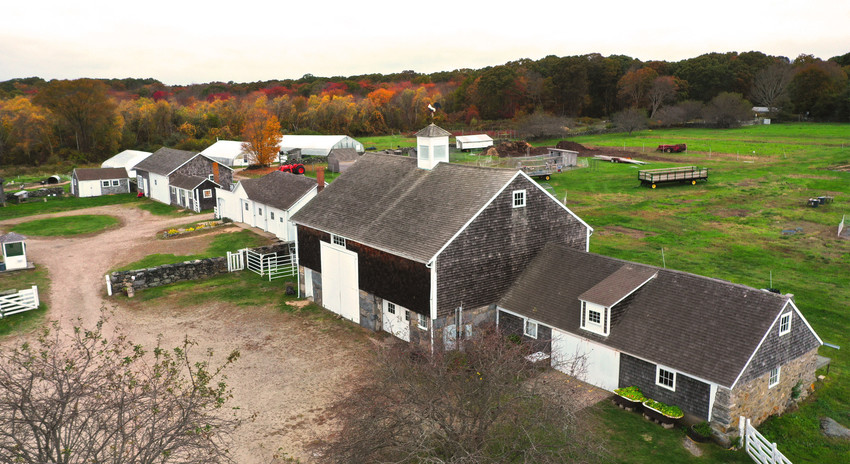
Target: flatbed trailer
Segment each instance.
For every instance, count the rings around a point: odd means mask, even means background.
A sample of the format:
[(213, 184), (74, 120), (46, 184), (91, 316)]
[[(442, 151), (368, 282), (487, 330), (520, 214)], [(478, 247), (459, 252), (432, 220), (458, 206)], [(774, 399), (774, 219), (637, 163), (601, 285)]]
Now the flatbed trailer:
[(521, 170), (531, 177), (544, 180), (549, 180), (552, 173), (561, 173), (564, 167), (563, 156), (559, 155), (539, 155), (517, 158), (515, 160), (517, 169)]
[(685, 166), (687, 167), (667, 168), (645, 170), (641, 170), (638, 177), (642, 185), (649, 185), (653, 188), (656, 188), (657, 184), (673, 182), (688, 183), (695, 185), (697, 181), (707, 181), (708, 177), (708, 168), (701, 168), (694, 166)]

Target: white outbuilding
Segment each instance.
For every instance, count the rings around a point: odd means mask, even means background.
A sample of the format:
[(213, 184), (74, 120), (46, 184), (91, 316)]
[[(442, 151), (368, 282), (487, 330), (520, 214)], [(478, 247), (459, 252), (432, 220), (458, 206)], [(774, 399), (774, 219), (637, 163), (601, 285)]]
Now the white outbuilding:
[(493, 146), (493, 140), (488, 134), (472, 134), (468, 135), (456, 136), (456, 143), (457, 149), (462, 150), (481, 149)]
[(70, 193), (77, 197), (93, 197), (112, 194), (129, 193), (130, 189), (128, 173), (125, 168), (77, 168), (72, 171)]
[(363, 144), (348, 136), (342, 135), (283, 135), (279, 144), (281, 152), (285, 153), (294, 149), (301, 149), (301, 156), (328, 156), (331, 150), (345, 148), (352, 148), (361, 154), (365, 152)]
[(136, 165), (151, 155), (152, 153), (150, 152), (134, 150), (125, 150), (102, 162), (101, 168), (125, 168), (130, 178), (135, 178), (136, 174), (134, 169)]
[(288, 219), (317, 194), (318, 184), (316, 180), (304, 176), (278, 171), (274, 171), (260, 178), (242, 180), (238, 182), (232, 192), (226, 189), (217, 189), (216, 195), (217, 201), (216, 214), (218, 218), (228, 218), (236, 222), (240, 222), (273, 234), (283, 241), (295, 241), (295, 226)]
[(243, 151), (243, 142), (239, 141), (219, 140), (199, 153), (225, 166), (234, 167), (247, 166), (251, 163), (250, 156)]

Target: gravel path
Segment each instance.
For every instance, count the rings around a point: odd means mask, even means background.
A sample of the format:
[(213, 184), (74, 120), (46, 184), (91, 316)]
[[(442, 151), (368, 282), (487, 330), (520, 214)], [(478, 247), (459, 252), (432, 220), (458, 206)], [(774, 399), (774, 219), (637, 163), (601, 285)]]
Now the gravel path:
[(87, 209), (1, 221), (0, 226), (47, 217), (99, 214), (114, 216), (120, 220), (120, 226), (97, 233), (67, 238), (30, 237), (27, 242), (28, 259), (38, 266), (47, 266), (52, 283), (49, 295), (42, 295), (49, 305), (48, 319), (58, 320), (67, 326), (79, 318), (86, 327), (95, 324), (105, 307), (110, 314), (110, 330), (117, 327), (129, 334), (134, 342), (151, 348), (160, 336), (165, 347), (178, 346), (185, 336), (198, 341), (197, 353), (202, 355), (209, 347), (220, 360), (236, 348), (242, 356), (227, 373), (234, 397), (230, 405), (240, 407), (236, 414), (243, 419), (232, 449), (236, 462), (246, 464), (283, 462), (282, 457), (294, 457), (305, 463), (317, 461), (309, 447), (330, 432), (326, 409), (354, 378), (367, 343), (331, 322), (319, 322), (296, 315), (283, 313), (271, 307), (236, 307), (223, 303), (175, 307), (167, 301), (117, 303), (106, 296), (105, 275), (109, 269), (138, 260), (152, 253), (192, 254), (204, 250), (215, 233), (226, 233), (229, 229), (193, 237), (157, 241), (155, 232), (197, 220), (209, 219), (211, 215), (173, 218), (158, 216), (129, 205), (112, 205)]

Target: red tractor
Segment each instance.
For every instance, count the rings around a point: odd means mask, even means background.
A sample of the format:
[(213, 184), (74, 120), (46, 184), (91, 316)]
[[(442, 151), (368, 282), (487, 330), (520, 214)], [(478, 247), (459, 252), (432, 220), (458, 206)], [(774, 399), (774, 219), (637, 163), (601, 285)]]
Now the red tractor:
[(303, 175), (305, 172), (305, 166), (300, 163), (294, 163), (290, 164), (282, 165), (279, 167), (279, 171), (293, 173), (291, 174)]
[(687, 147), (686, 144), (682, 144), (664, 145), (659, 145), (656, 151), (660, 151), (668, 153), (678, 153), (686, 151)]

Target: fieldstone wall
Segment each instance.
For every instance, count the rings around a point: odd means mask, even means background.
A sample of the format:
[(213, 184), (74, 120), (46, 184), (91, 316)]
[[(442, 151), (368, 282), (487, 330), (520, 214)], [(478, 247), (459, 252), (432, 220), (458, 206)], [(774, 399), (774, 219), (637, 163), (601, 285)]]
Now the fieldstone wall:
[[(113, 295), (132, 287), (134, 292), (148, 288), (156, 287), (182, 281), (203, 279), (227, 272), (227, 257), (215, 257), (159, 266), (143, 269), (113, 272), (109, 277), (113, 290)], [(251, 249), (262, 254), (275, 252), (282, 253), (290, 253), (290, 248), (295, 246), (290, 242), (279, 242), (266, 246)]]
[[(50, 196), (61, 196), (65, 193), (63, 187), (49, 187), (47, 188), (42, 188), (35, 190), (31, 190), (27, 191), (29, 198), (38, 198)], [(16, 198), (15, 194), (20, 190), (16, 190), (18, 191), (5, 192), (5, 198), (7, 202), (15, 202)]]
[(715, 399), (715, 404), (712, 410), (712, 420), (724, 433), (732, 433), (737, 431), (739, 417), (743, 416), (751, 419), (753, 425), (758, 425), (772, 415), (781, 414), (796, 400), (792, 398), (792, 391), (796, 387), (800, 389), (800, 395), (797, 400), (801, 399), (808, 395), (812, 389), (815, 376), (817, 357), (817, 347), (801, 356), (781, 366), (779, 384), (772, 388), (768, 387), (770, 373), (768, 372), (731, 390), (722, 387), (718, 389)]

